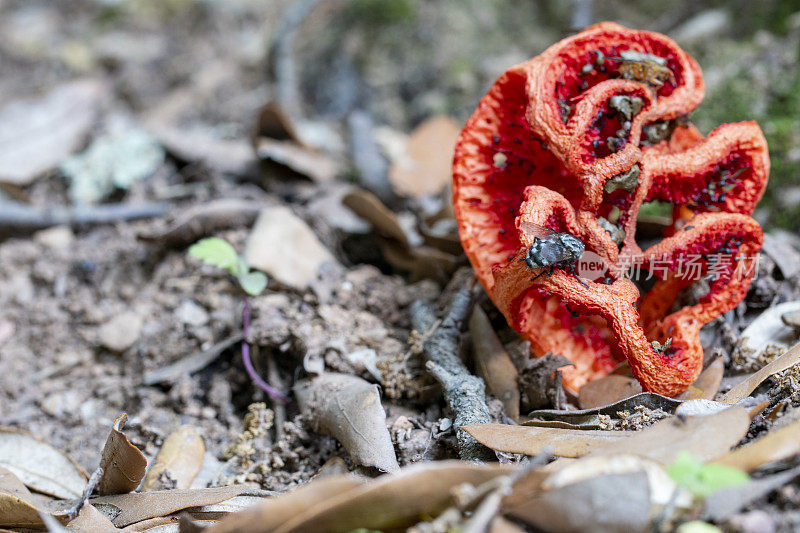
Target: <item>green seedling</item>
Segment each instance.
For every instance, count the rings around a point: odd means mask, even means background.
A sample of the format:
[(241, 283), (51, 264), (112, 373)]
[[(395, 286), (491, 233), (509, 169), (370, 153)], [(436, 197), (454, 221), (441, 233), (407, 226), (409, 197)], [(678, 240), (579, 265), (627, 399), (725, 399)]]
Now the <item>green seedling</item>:
[(720, 464), (703, 464), (695, 458), (688, 452), (684, 450), (679, 453), (675, 460), (667, 469), (668, 475), (677, 483), (691, 492), (698, 497), (704, 497), (720, 489), (740, 485), (750, 480), (749, 476), (744, 472), (735, 468)]
[(198, 259), (209, 265), (226, 270), (234, 277), (245, 294), (242, 318), (243, 339), (242, 346), (242, 359), (246, 370), (253, 381), (272, 398), (282, 401), (287, 402), (289, 398), (268, 384), (260, 377), (252, 364), (248, 342), (251, 310), (249, 297), (261, 294), (267, 286), (267, 278), (264, 273), (251, 270), (244, 259), (238, 254), (231, 244), (223, 239), (211, 237), (200, 240), (189, 248), (189, 255)]

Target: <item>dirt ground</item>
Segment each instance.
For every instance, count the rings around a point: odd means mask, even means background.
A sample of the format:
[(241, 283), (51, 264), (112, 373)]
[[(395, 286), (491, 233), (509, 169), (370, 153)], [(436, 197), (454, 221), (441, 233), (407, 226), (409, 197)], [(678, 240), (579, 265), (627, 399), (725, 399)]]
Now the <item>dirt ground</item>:
[[(503, 2), (471, 2), (468, 10), (451, 11), (451, 2), (423, 2), (423, 16), (412, 15), (418, 3), (404, 0), (383, 9), (368, 1), (322, 3), (305, 17), (296, 3), (280, 0), (0, 1), (0, 106), (47, 92), (69, 80), (90, 79), (100, 83), (99, 111), (81, 147), (108, 133), (133, 128), (187, 133), (168, 147), (164, 159), (148, 177), (109, 195), (106, 200), (168, 203), (165, 214), (147, 219), (0, 232), (0, 425), (25, 429), (71, 455), (88, 473), (96, 468), (111, 424), (122, 411), (128, 413), (127, 436), (151, 458), (166, 436), (182, 424), (195, 427), (203, 438), (208, 453), (197, 485), (253, 481), (270, 490), (284, 490), (312, 477), (328, 460), (339, 456), (352, 469), (352, 460), (335, 440), (313, 432), (294, 401), (279, 409), (249, 378), (239, 356), (239, 342), (229, 342), (217, 357), (194, 372), (147, 385), (147, 375), (203, 351), (241, 332), (243, 299), (231, 276), (187, 256), (188, 242), (144, 241), (141, 236), (163, 232), (177, 213), (220, 197), (267, 205), (286, 205), (313, 230), (335, 259), (306, 291), (271, 279), (265, 293), (252, 298), (251, 340), (256, 368), (286, 391), (311, 368), (355, 374), (380, 385), (399, 464), (458, 456), (451, 416), (415, 350), (409, 308), (414, 301), (439, 302), (449, 275), (415, 276), (392, 267), (365, 222), (332, 207), (341, 193), (336, 186), (259, 164), (252, 154), (229, 148), (250, 145), (262, 105), (288, 92), (287, 111), (295, 104), (301, 116), (334, 132), (333, 144), (347, 144), (347, 117), (355, 110), (365, 111), (377, 126), (404, 133), (432, 114), (446, 113), (463, 122), (493, 79), (510, 65), (533, 56), (566, 33), (571, 15), (554, 1), (535, 7)], [(703, 330), (706, 354), (720, 353), (731, 371), (748, 360), (734, 349), (738, 334), (767, 307), (800, 298), (800, 275), (785, 275), (767, 254), (745, 302)], [(771, 100), (759, 108), (776, 140), (778, 176), (767, 201), (784, 201), (786, 211), (800, 203), (795, 172), (799, 134), (770, 114)], [(710, 43), (680, 25), (702, 10), (694, 6), (678, 14), (666, 10), (653, 20), (659, 31), (680, 27), (709, 75), (709, 99), (713, 102), (738, 71), (702, 62)], [(5, 195), (37, 207), (69, 204), (69, 183), (55, 166), (31, 183), (5, 190)], [(778, 69), (796, 43), (797, 27), (747, 33), (748, 43), (770, 42), (784, 53), (763, 68)], [(761, 508), (785, 511), (782, 525), (798, 524), (798, 486), (792, 485)], [(621, 2), (598, 8), (597, 17), (625, 17), (624, 24), (646, 24), (647, 1), (624, 15)], [(391, 207), (410, 218), (441, 208), (441, 198), (430, 200), (397, 200)], [(290, 42), (295, 84), (276, 78), (276, 43)], [(253, 221), (208, 231), (243, 250)], [(794, 382), (783, 380), (769, 395), (773, 405), (783, 402), (790, 411), (800, 405)], [(520, 353), (519, 341), (497, 313), (484, 305), (507, 347)], [(770, 228), (797, 228), (795, 219), (775, 216), (766, 206), (756, 217)], [(348, 150), (341, 149), (347, 183), (358, 183)], [(188, 132), (202, 135), (207, 145), (181, 152), (176, 146), (193, 145)], [(780, 240), (800, 258), (796, 237), (783, 232)], [(290, 37), (292, 8), (304, 20)], [(502, 404), (491, 400), (492, 417), (502, 421)], [(446, 23), (454, 38), (431, 35)], [(717, 114), (698, 114), (698, 124), (710, 124)], [(729, 51), (735, 38), (725, 33), (720, 46)], [(460, 255), (448, 272), (467, 263)], [(773, 190), (788, 187), (783, 200)]]

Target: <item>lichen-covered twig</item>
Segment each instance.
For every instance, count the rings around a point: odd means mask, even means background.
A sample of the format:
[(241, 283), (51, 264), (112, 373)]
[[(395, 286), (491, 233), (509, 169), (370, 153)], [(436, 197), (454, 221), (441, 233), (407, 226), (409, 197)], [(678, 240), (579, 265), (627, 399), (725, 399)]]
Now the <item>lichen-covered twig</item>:
[[(446, 313), (438, 327), (428, 337), (423, 344), (423, 354), (426, 359), (426, 368), (441, 383), (446, 402), (453, 412), (460, 457), (465, 460), (482, 461), (495, 459), (494, 453), (479, 443), (459, 427), (471, 424), (490, 422), (489, 410), (485, 400), (485, 386), (483, 380), (471, 374), (457, 354), (462, 327), (470, 313), (474, 298), (474, 281), (456, 292)], [(436, 323), (436, 315), (431, 304), (418, 300), (411, 306), (411, 318), (414, 329), (419, 332), (429, 330)]]

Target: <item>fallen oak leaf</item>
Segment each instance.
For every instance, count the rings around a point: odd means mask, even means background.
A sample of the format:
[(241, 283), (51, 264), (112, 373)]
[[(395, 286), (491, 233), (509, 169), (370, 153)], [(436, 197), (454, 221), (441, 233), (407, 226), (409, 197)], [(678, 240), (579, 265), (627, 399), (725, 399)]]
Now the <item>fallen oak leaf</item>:
[[(205, 452), (205, 448), (202, 438), (192, 426), (183, 426), (170, 434), (164, 441), (161, 448), (156, 456), (153, 464), (145, 476), (142, 486), (143, 491), (165, 488), (174, 489), (188, 489), (201, 468)], [(162, 486), (162, 478), (166, 474), (174, 485), (167, 487)]]
[(519, 453), (529, 455), (535, 455), (545, 450), (558, 457), (580, 457), (606, 445), (620, 441), (628, 436), (626, 432), (595, 430), (585, 430), (539, 427), (519, 426), (490, 423), (461, 426), (466, 431), (480, 443), (494, 450), (509, 453)]
[(116, 527), (122, 527), (148, 519), (168, 515), (183, 509), (215, 504), (237, 496), (258, 493), (258, 487), (254, 484), (243, 484), (218, 487), (198, 489), (137, 492), (104, 496), (98, 496), (90, 499), (89, 503), (94, 506), (110, 519)]
[(667, 464), (675, 460), (677, 454), (685, 449), (701, 461), (708, 461), (719, 457), (726, 453), (745, 436), (750, 424), (749, 412), (741, 407), (735, 406), (720, 412), (705, 416), (680, 417), (676, 416), (661, 420), (649, 428), (636, 432), (632, 432), (627, 439), (593, 451), (592, 455), (629, 454), (640, 455)]
[(614, 418), (619, 418), (619, 413), (625, 411), (631, 411), (641, 406), (651, 409), (660, 409), (669, 414), (674, 413), (682, 401), (653, 393), (644, 392), (605, 406), (580, 410), (539, 410), (530, 412), (524, 425), (543, 427), (555, 427), (581, 429), (601, 429), (599, 414)]
[[(566, 464), (542, 477), (542, 471), (533, 471), (534, 483), (523, 477), (512, 489), (503, 501), (503, 512), (534, 526), (549, 531), (623, 531), (627, 532), (646, 531), (653, 517), (672, 498), (677, 486), (657, 463), (652, 460), (632, 455), (615, 455), (611, 456), (588, 457)], [(690, 502), (686, 497), (678, 495), (678, 505), (685, 506)]]
[(300, 514), (308, 509), (308, 502), (313, 502), (317, 505), (321, 505), (328, 500), (345, 493), (365, 482), (364, 480), (352, 475), (339, 475), (313, 480), (291, 491), (278, 495), (250, 508), (234, 514), (223, 519), (216, 525), (211, 527), (207, 533), (256, 533), (272, 531), (295, 516)]
[(312, 427), (317, 431), (334, 437), (340, 442), (357, 463), (367, 466), (372, 466), (384, 471), (393, 471), (399, 468), (390, 435), (386, 426), (385, 413), (381, 404), (377, 386), (355, 376), (335, 373), (327, 373), (310, 380), (304, 380), (295, 384), (295, 391), (301, 410), (309, 419)]
[(29, 433), (17, 429), (0, 427), (0, 467), (6, 468), (22, 481), (28, 487), (39, 492), (62, 499), (79, 498), (89, 477), (71, 457), (54, 447), (38, 439)]
[(499, 476), (509, 475), (514, 470), (510, 465), (490, 464), (482, 465), (457, 461), (439, 461), (412, 465), (392, 475), (385, 475), (361, 485), (310, 508), (275, 530), (275, 533), (299, 533), (309, 531), (323, 533), (364, 528), (378, 530), (397, 529), (413, 525), (425, 516), (434, 516), (453, 503), (452, 488), (466, 483), (477, 486)]
[(733, 404), (747, 397), (765, 380), (774, 374), (785, 370), (799, 363), (800, 363), (800, 343), (793, 346), (786, 352), (770, 363), (751, 375), (735, 386), (719, 400), (724, 403)]
[(486, 314), (479, 305), (475, 305), (470, 319), (469, 327), (473, 342), (473, 350), (476, 372), (486, 383), (488, 391), (493, 394), (503, 403), (505, 412), (508, 417), (515, 421), (519, 420), (520, 396), (518, 384), (518, 372), (512, 361), (496, 334)]
[(145, 474), (147, 460), (139, 449), (134, 446), (121, 431), (127, 420), (127, 414), (123, 413), (115, 420), (104, 447), (100, 463), (103, 472), (97, 485), (97, 492), (101, 495), (120, 494), (129, 493), (137, 488)]
[(77, 517), (67, 523), (66, 526), (69, 530), (78, 533), (93, 533), (101, 531), (115, 531), (116, 529), (108, 517), (101, 513), (98, 509), (91, 505), (85, 505), (80, 511)]
[(740, 447), (714, 460), (715, 463), (730, 466), (750, 473), (769, 463), (790, 458), (800, 453), (800, 421), (795, 421), (783, 427), (771, 430), (767, 434)]
[(56, 508), (55, 502), (40, 495), (32, 494), (19, 478), (10, 471), (4, 468), (0, 468), (0, 527), (39, 528), (44, 524), (40, 513), (51, 514)]

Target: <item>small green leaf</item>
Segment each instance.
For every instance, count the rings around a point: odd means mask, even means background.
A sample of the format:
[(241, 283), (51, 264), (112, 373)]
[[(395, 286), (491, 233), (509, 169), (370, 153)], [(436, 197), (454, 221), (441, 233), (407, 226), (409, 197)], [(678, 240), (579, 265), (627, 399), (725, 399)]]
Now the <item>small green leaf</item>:
[(237, 276), (240, 285), (245, 292), (252, 296), (257, 296), (267, 287), (267, 278), (264, 273), (257, 271), (251, 271)]
[(673, 463), (667, 468), (667, 472), (674, 481), (699, 497), (704, 497), (722, 488), (743, 484), (749, 480), (749, 476), (743, 471), (724, 465), (711, 463), (703, 464), (686, 451), (681, 451)]
[(677, 529), (675, 533), (722, 533), (720, 529), (713, 525), (702, 521), (692, 521), (681, 524)]
[(200, 259), (207, 264), (228, 270), (231, 274), (236, 275), (237, 271), (239, 258), (234, 248), (228, 242), (223, 239), (213, 237), (203, 239), (191, 246), (188, 251), (190, 256)]

